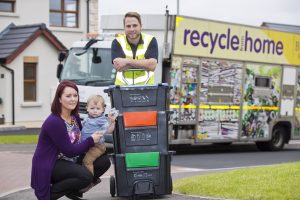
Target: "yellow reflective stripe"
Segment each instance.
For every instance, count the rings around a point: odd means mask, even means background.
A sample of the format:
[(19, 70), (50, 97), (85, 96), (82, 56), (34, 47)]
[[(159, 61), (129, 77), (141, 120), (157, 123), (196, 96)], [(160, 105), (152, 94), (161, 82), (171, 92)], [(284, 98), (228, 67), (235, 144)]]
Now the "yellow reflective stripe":
[(236, 110), (240, 109), (240, 106), (228, 105), (206, 105), (200, 104), (199, 107), (201, 109), (207, 109), (222, 110)]
[[(120, 83), (125, 84), (127, 83), (122, 79), (125, 78), (128, 83), (132, 85), (133, 83), (135, 84), (154, 84), (154, 80), (151, 79), (154, 79), (154, 72), (150, 71), (146, 71), (145, 75), (141, 76), (138, 77), (133, 79), (134, 78), (124, 77), (122, 73), (123, 72), (117, 72), (116, 79), (116, 81), (117, 79)], [(146, 82), (147, 80), (147, 83)]]
[(171, 104), (170, 103), (169, 108), (174, 108), (179, 109), (180, 107), (180, 105), (177, 105)]
[(190, 108), (195, 109), (198, 107), (195, 105), (178, 105), (172, 104), (168, 106), (170, 107), (168, 108), (173, 108), (177, 109), (182, 108)]
[(144, 43), (143, 46), (144, 48), (139, 47), (142, 45), (139, 45), (137, 50), (136, 53), (136, 57), (138, 57), (142, 56), (143, 58), (140, 59), (144, 59), (144, 56), (153, 37), (153, 36), (145, 34), (142, 34), (143, 39)]
[(248, 110), (277, 110), (280, 108), (273, 106), (243, 106), (243, 109)]
[(212, 104), (211, 109), (220, 109), (224, 110), (225, 109), (229, 109), (229, 107), (227, 104), (226, 106), (220, 105), (213, 105)]
[(199, 108), (204, 109), (210, 109), (210, 106), (208, 105), (199, 105)]
[(296, 111), (300, 111), (300, 107), (296, 107), (295, 109)]
[[(144, 59), (144, 55), (153, 37), (154, 36), (142, 33), (142, 38), (144, 42), (143, 44), (139, 44), (136, 53), (136, 59)], [(119, 43), (121, 46), (127, 58), (131, 58), (132, 60), (133, 56), (132, 51), (130, 46), (127, 42), (126, 37), (126, 35), (122, 35), (116, 38)]]
[(120, 45), (126, 56), (130, 56), (132, 59), (133, 54), (132, 56), (132, 51), (128, 50), (127, 47), (126, 36), (124, 35), (122, 35), (116, 38)]
[[(232, 105), (231, 106), (227, 105), (206, 105), (200, 104), (199, 107), (201, 109), (206, 109), (223, 110), (239, 110), (240, 108), (240, 106), (236, 106)], [(243, 109), (246, 110), (279, 110), (279, 108), (274, 106), (243, 106)], [(172, 104), (168, 107), (177, 109), (182, 108), (196, 108), (196, 105), (180, 105)], [(300, 106), (299, 108), (294, 108), (299, 111), (300, 111)]]
[(240, 106), (230, 106), (230, 109), (237, 110), (241, 109), (240, 108)]

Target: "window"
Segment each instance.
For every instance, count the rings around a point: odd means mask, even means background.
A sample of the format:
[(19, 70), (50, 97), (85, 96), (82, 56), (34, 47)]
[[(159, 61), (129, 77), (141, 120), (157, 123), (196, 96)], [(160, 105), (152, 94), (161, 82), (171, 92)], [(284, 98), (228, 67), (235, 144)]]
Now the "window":
[(24, 66), (24, 102), (28, 102), (28, 101), (32, 102), (33, 101), (37, 101), (36, 95), (37, 85), (36, 85), (37, 83), (36, 78), (37, 78), (36, 74), (37, 70), (37, 63), (26, 63), (25, 61)]
[(270, 77), (266, 77), (256, 76), (255, 79), (255, 87), (259, 87), (270, 88), (271, 86), (271, 79)]
[(78, 26), (78, 13), (79, 7), (78, 5), (79, 1), (77, 0), (50, 0), (50, 26), (61, 27), (66, 27), (77, 28)]
[(273, 89), (272, 88), (272, 79), (271, 77), (263, 76), (255, 76), (254, 80), (253, 97), (256, 98), (271, 98)]
[(0, 12), (15, 12), (15, 0), (0, 0)]

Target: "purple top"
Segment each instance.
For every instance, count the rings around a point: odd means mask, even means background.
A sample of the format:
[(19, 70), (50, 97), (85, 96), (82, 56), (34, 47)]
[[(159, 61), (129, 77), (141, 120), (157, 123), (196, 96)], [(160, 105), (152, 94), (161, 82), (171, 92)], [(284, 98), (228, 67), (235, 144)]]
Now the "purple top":
[[(59, 153), (61, 153), (68, 157), (74, 157), (87, 151), (90, 147), (94, 146), (94, 140), (90, 137), (78, 144), (72, 144), (69, 136), (67, 130), (64, 120), (60, 117), (54, 114), (50, 114), (43, 124), (40, 133), (38, 142), (32, 161), (31, 186), (35, 191), (36, 197), (40, 200), (50, 200), (50, 194), (51, 174)], [(82, 129), (82, 127), (79, 116), (74, 116), (80, 129)]]

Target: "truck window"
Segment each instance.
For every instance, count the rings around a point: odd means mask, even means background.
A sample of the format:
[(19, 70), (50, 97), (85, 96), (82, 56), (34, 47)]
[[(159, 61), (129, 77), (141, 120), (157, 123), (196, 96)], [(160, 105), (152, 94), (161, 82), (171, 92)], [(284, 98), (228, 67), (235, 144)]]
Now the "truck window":
[(254, 90), (253, 97), (258, 98), (256, 97), (263, 98), (271, 98), (272, 90), (272, 81), (271, 77), (263, 76), (255, 76), (254, 81)]
[(255, 87), (258, 87), (271, 88), (271, 78), (269, 77), (264, 77), (259, 76), (255, 77)]
[(96, 62), (98, 63), (93, 62), (93, 49), (91, 48), (85, 53), (81, 55), (76, 55), (84, 50), (81, 48), (74, 48), (70, 50), (63, 69), (61, 77), (62, 80), (72, 80), (79, 85), (103, 86), (114, 84), (115, 76), (115, 71), (112, 64), (111, 59), (111, 53), (110, 49), (102, 48), (98, 49), (97, 55), (101, 57), (101, 62)]

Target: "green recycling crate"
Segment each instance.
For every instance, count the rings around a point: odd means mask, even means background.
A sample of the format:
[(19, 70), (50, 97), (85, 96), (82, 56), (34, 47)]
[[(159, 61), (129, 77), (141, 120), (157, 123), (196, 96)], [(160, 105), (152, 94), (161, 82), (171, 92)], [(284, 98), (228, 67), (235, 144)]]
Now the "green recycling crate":
[(160, 155), (160, 153), (158, 152), (143, 152), (141, 153), (126, 153), (125, 156), (126, 167), (129, 168), (137, 168), (154, 167), (159, 167)]

